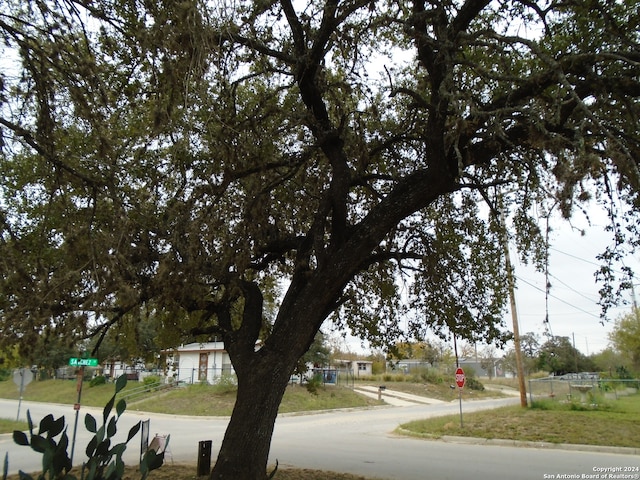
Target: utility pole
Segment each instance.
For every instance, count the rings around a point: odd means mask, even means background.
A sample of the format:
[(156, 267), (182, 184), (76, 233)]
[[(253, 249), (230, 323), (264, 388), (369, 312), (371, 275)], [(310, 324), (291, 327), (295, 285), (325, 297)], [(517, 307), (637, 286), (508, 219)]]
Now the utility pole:
[(526, 395), (526, 390), (523, 365), (518, 320), (515, 295), (515, 284), (513, 272), (513, 268), (511, 263), (505, 219), (503, 211), (501, 207), (500, 211), (501, 219), (504, 228), (503, 235), (503, 243), (505, 255), (505, 264), (507, 272), (507, 282), (509, 290), (511, 315), (512, 316), (514, 339), (514, 346), (516, 361), (517, 376), (519, 385), (520, 401), (522, 407), (528, 406)]

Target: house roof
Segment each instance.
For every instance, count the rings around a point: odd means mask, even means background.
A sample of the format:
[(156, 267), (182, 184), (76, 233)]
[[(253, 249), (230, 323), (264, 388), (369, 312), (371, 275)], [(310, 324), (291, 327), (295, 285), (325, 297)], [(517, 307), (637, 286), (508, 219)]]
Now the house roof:
[(374, 362), (367, 360), (358, 360), (360, 359), (352, 360), (347, 360), (337, 359), (332, 362), (334, 363), (347, 364), (356, 363), (360, 363), (371, 364)]
[(221, 352), (225, 351), (224, 344), (223, 342), (211, 342), (199, 343), (195, 342), (192, 343), (169, 349), (164, 350), (163, 353), (192, 353)]

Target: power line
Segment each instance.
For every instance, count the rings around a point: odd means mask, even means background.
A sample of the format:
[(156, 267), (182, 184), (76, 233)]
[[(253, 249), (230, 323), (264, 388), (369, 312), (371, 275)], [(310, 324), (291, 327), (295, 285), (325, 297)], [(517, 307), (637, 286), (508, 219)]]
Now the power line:
[[(594, 317), (600, 319), (599, 316), (585, 310), (570, 303), (563, 299), (549, 293), (549, 296), (569, 306), (586, 314)], [(545, 290), (529, 282), (518, 276), (516, 276), (517, 279), (541, 292), (546, 293)]]
[(548, 249), (567, 256), (595, 266), (600, 267), (601, 265), (595, 262), (588, 260), (585, 259), (572, 254), (567, 253), (552, 247), (548, 247), (550, 248)]
[(564, 282), (557, 277), (551, 274), (549, 274), (549, 276), (556, 280), (561, 284), (570, 290), (577, 294), (583, 298), (592, 302), (596, 303), (593, 299), (588, 297), (582, 293), (576, 290), (569, 285)]
[[(553, 250), (553, 251), (572, 258), (580, 261), (600, 268), (603, 265), (596, 262), (565, 252), (549, 246), (549, 250)], [(622, 275), (628, 275), (628, 272), (624, 272), (611, 268), (610, 270), (614, 273)], [(624, 267), (624, 263), (621, 259), (620, 261)]]

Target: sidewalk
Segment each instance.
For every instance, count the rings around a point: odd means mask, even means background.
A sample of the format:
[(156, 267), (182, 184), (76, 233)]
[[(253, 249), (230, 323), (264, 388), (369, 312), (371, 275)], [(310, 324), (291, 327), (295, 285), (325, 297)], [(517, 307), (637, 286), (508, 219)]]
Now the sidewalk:
[[(449, 403), (444, 401), (440, 400), (406, 393), (387, 389), (386, 389), (381, 392), (381, 398), (387, 403), (394, 406), (407, 406), (419, 404), (428, 404), (426, 405)], [(379, 399), (379, 394), (378, 387), (372, 386), (359, 386), (354, 388), (354, 391), (370, 398)]]

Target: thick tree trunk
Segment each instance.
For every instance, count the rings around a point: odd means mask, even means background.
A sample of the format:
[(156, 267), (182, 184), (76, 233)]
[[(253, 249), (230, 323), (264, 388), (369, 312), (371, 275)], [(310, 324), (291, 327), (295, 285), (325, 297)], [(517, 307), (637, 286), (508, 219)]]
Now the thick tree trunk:
[(215, 465), (209, 478), (213, 480), (253, 480), (266, 479), (267, 461), (275, 422), (280, 404), (289, 380), (289, 368), (281, 369), (282, 365), (270, 364), (263, 358), (254, 363), (254, 367), (238, 377), (239, 382), (236, 403)]

